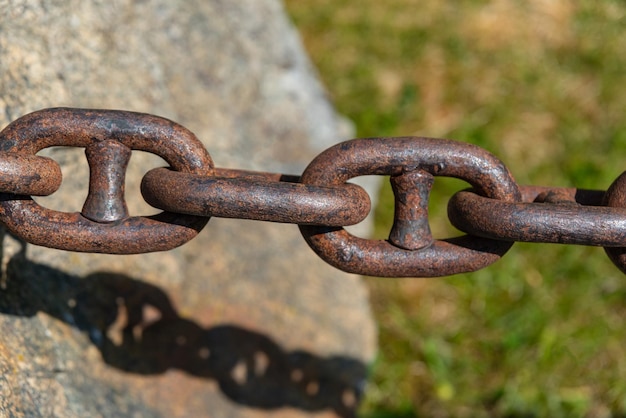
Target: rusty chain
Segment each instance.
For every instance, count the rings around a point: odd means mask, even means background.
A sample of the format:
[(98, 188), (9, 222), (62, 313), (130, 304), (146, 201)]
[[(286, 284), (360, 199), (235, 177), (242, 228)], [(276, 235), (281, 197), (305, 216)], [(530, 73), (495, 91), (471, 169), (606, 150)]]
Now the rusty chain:
[[(333, 146), (316, 157), (300, 176), (217, 168), (201, 142), (189, 130), (169, 120), (152, 115), (123, 111), (56, 108), (38, 111), (19, 118), (0, 132), (0, 223), (13, 235), (32, 244), (70, 251), (121, 254), (131, 254), (170, 250), (194, 238), (213, 216), (298, 224), (305, 241), (323, 260), (344, 271), (365, 275), (395, 277), (434, 277), (473, 271), (486, 267), (501, 258), (516, 241), (603, 246), (612, 261), (626, 273), (626, 173), (621, 175), (606, 192), (580, 189), (519, 186), (505, 165), (489, 152), (474, 145), (443, 139), (409, 137), (356, 139)], [(59, 212), (40, 206), (30, 196), (47, 196), (58, 190), (62, 180), (60, 167), (54, 160), (35, 154), (51, 146), (84, 147), (90, 170), (89, 193), (80, 213)], [(388, 240), (372, 240), (355, 237), (342, 227), (359, 223), (370, 213), (370, 199), (365, 190), (347, 180), (364, 175), (389, 175), (395, 198), (394, 222)], [(468, 235), (442, 240), (432, 239), (428, 221), (428, 200), (435, 176), (455, 177), (466, 181), (472, 188), (456, 193), (448, 203), (448, 217), (454, 226)], [(164, 212), (153, 216), (129, 216), (124, 197), (125, 172), (133, 149), (160, 155), (170, 166), (146, 172), (140, 188), (146, 202)]]

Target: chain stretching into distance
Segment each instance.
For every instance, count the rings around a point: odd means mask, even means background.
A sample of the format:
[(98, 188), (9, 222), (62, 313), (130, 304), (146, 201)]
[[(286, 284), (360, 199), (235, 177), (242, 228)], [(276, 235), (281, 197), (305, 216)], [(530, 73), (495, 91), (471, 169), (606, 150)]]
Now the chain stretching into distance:
[[(217, 168), (201, 142), (187, 129), (165, 118), (127, 111), (56, 108), (42, 110), (19, 118), (0, 132), (0, 223), (14, 236), (33, 244), (69, 251), (126, 254), (171, 250), (195, 237), (212, 216), (298, 224), (305, 241), (323, 260), (344, 271), (365, 275), (393, 277), (435, 277), (479, 270), (500, 259), (516, 241), (602, 246), (616, 266), (626, 273), (626, 172), (605, 191), (518, 185), (504, 164), (489, 152), (474, 145), (443, 139), (410, 137), (353, 139), (333, 146), (314, 159), (300, 176)], [(54, 194), (62, 182), (60, 166), (52, 159), (35, 154), (50, 146), (84, 147), (90, 170), (89, 192), (81, 212), (67, 213), (43, 208), (30, 197)], [(394, 222), (388, 240), (370, 240), (353, 236), (342, 227), (360, 223), (370, 212), (370, 198), (362, 188), (346, 181), (362, 175), (389, 175), (395, 198)], [(472, 187), (455, 194), (448, 203), (448, 217), (454, 226), (468, 235), (440, 240), (432, 238), (428, 220), (429, 195), (435, 175), (464, 179)], [(133, 149), (160, 155), (170, 166), (146, 172), (140, 188), (145, 201), (164, 212), (154, 216), (130, 216), (125, 201), (125, 172)]]

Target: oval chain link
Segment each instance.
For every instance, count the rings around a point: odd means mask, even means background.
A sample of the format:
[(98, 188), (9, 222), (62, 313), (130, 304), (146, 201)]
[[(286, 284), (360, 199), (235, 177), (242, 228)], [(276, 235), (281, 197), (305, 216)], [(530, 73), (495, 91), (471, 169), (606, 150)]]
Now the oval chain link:
[(626, 245), (626, 207), (611, 207), (581, 205), (585, 201), (580, 197), (576, 197), (575, 189), (552, 189), (548, 195), (535, 198), (532, 202), (516, 203), (505, 202), (484, 197), (470, 191), (460, 191), (449, 200), (448, 213), (451, 223), (457, 228), (469, 234), (488, 238), (521, 242), (573, 244), (582, 244), (592, 246), (613, 247)]
[(128, 254), (168, 250), (183, 244), (193, 238), (208, 222), (207, 218), (167, 212), (148, 217), (128, 217), (124, 200), (124, 176), (131, 150), (142, 150), (158, 155), (168, 162), (173, 169), (197, 174), (210, 175), (213, 169), (212, 160), (200, 141), (187, 129), (169, 120), (150, 115), (124, 111), (53, 108), (28, 114), (8, 125), (0, 134), (0, 154), (7, 156), (16, 154), (29, 159), (42, 149), (53, 146), (86, 147), (90, 170), (90, 192), (81, 213), (65, 213), (44, 208), (27, 196), (4, 195), (0, 196), (0, 220), (13, 235), (33, 244), (71, 251)]
[(366, 191), (354, 184), (346, 184), (334, 187), (323, 187), (307, 185), (285, 180), (284, 176), (264, 173), (216, 169), (215, 176), (210, 177), (158, 168), (147, 172), (142, 181), (142, 193), (146, 202), (160, 209), (201, 216), (232, 218), (287, 223), (339, 226), (354, 225), (364, 220), (370, 211), (371, 203)]
[(327, 150), (314, 159), (304, 172), (302, 178), (303, 183), (322, 186), (339, 185), (354, 177), (368, 175), (390, 175), (396, 192), (396, 217), (389, 241), (364, 239), (353, 236), (344, 229), (325, 226), (300, 226), (301, 232), (309, 245), (319, 256), (330, 264), (344, 271), (365, 275), (395, 277), (433, 277), (472, 271), (483, 268), (499, 259), (511, 246), (513, 242), (508, 242), (469, 236), (452, 239), (433, 241), (427, 224), (427, 202), (433, 175), (460, 178), (468, 182), (486, 196), (511, 202), (519, 201), (521, 196), (516, 184), (505, 166), (495, 157), (484, 150), (472, 145), (453, 141), (427, 138), (404, 137), (400, 138), (379, 138), (359, 139), (342, 143)]

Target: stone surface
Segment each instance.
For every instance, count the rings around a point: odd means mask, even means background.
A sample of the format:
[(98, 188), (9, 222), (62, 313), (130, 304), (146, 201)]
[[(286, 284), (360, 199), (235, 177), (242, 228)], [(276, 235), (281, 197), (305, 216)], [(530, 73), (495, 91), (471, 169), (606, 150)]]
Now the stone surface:
[[(324, 264), (307, 247), (295, 226), (213, 218), (198, 238), (174, 251), (155, 254), (120, 256), (69, 253), (28, 245), (3, 235), (0, 292), (0, 416), (111, 417), (115, 416), (174, 417), (351, 416), (365, 373), (375, 349), (375, 330), (368, 307), (366, 290), (358, 277), (343, 274)], [(156, 114), (174, 120), (192, 130), (204, 143), (218, 166), (298, 174), (318, 152), (350, 135), (350, 128), (336, 115), (318, 81), (280, 4), (274, 0), (223, 0), (170, 2), (165, 0), (68, 1), (0, 0), (0, 127), (30, 111), (57, 106), (124, 109)], [(63, 187), (51, 197), (38, 198), (39, 203), (58, 210), (79, 211), (87, 192), (88, 168), (81, 149), (54, 148), (43, 151), (63, 165)], [(146, 169), (163, 164), (158, 158), (142, 153), (133, 153), (126, 185), (130, 214), (155, 213), (140, 199), (139, 182)]]

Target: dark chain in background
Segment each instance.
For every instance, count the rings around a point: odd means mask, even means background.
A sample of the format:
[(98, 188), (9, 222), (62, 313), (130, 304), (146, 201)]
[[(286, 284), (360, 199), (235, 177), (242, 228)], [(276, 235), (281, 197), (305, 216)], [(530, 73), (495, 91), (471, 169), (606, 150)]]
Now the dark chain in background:
[[(56, 108), (38, 111), (19, 118), (0, 132), (0, 221), (12, 235), (32, 244), (70, 251), (121, 254), (131, 254), (170, 250), (196, 237), (212, 216), (297, 224), (306, 242), (326, 262), (346, 272), (383, 277), (437, 277), (478, 270), (500, 259), (516, 241), (603, 246), (612, 261), (626, 273), (626, 174), (622, 174), (606, 191), (517, 185), (505, 164), (487, 151), (474, 145), (443, 139), (408, 137), (354, 139), (333, 146), (316, 157), (299, 177), (283, 174), (216, 168), (207, 150), (191, 131), (165, 118), (127, 111)], [(80, 213), (59, 212), (42, 207), (30, 197), (52, 195), (62, 183), (60, 166), (52, 159), (35, 154), (51, 146), (85, 147), (90, 170), (89, 193)], [(364, 175), (389, 175), (395, 198), (394, 222), (388, 240), (370, 240), (352, 236), (343, 227), (361, 222), (370, 213), (370, 199), (365, 190), (347, 180)], [(448, 203), (448, 217), (454, 226), (468, 235), (442, 240), (432, 239), (428, 221), (428, 202), (435, 175), (465, 180), (472, 188), (456, 193)], [(143, 176), (141, 191), (146, 202), (164, 211), (154, 216), (129, 216), (124, 195), (125, 172), (133, 149), (160, 155), (170, 167), (153, 169)]]

